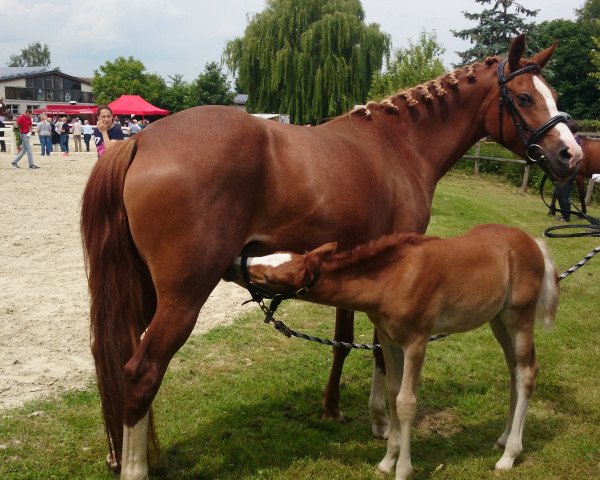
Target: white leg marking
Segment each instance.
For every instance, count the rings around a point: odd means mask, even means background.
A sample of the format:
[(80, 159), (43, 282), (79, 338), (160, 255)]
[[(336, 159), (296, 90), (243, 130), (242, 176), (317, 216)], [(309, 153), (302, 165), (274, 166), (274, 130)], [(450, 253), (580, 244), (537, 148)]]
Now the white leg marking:
[[(277, 253), (269, 255), (260, 257), (248, 257), (247, 266), (253, 266), (260, 265), (265, 266), (276, 267), (292, 260), (291, 254), (285, 253)], [(239, 266), (241, 265), (241, 257), (236, 257), (234, 260), (234, 265)]]
[(372, 381), (369, 402), (369, 408), (372, 425), (372, 432), (374, 437), (377, 438), (388, 439), (390, 427), (389, 424), (389, 420), (386, 414), (385, 385), (385, 377), (381, 371), (377, 366), (375, 360), (373, 359)]
[(147, 443), (148, 413), (135, 426), (131, 427), (124, 426), (123, 441), (123, 449), (121, 473), (121, 480), (148, 480), (147, 453)]

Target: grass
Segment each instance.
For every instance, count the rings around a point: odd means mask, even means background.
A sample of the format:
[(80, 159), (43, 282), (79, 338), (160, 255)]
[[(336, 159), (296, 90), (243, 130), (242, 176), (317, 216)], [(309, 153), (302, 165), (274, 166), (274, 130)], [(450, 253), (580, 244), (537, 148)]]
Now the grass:
[[(239, 318), (232, 327), (215, 329), (204, 336), (192, 338), (174, 358), (155, 403), (158, 430), (163, 449), (160, 463), (150, 476), (154, 479), (248, 479), (374, 479), (375, 466), (385, 453), (385, 443), (371, 438), (367, 407), (371, 362), (369, 352), (355, 351), (348, 358), (343, 379), (342, 408), (349, 421), (344, 425), (320, 421), (321, 392), (330, 368), (330, 349), (316, 344), (286, 338), (263, 324), (259, 311)], [(600, 359), (597, 282), (600, 264), (596, 259), (561, 283), (562, 297), (555, 330), (537, 330), (536, 347), (541, 369), (524, 433), (524, 450), (513, 470), (499, 475), (492, 470), (500, 455), (490, 447), (503, 429), (507, 405), (507, 375), (501, 351), (487, 327), (430, 344), (419, 390), (418, 418), (413, 432), (412, 455), (415, 479), (596, 479), (600, 468), (600, 373), (597, 366)], [(105, 443), (97, 394), (92, 386), (88, 391), (68, 394), (54, 401), (34, 402), (17, 409), (0, 411), (0, 479), (113, 479), (104, 467)], [(443, 179), (435, 196), (429, 233), (442, 236), (458, 234), (478, 223), (498, 222), (520, 227), (538, 236), (551, 222), (537, 196), (519, 194), (517, 189), (482, 178), (454, 173)], [(278, 316), (295, 329), (326, 337), (332, 336), (333, 312), (331, 308), (289, 301), (281, 307)], [(596, 239), (547, 240), (561, 272), (597, 245)], [(369, 343), (372, 329), (363, 315), (358, 315), (356, 340)]]

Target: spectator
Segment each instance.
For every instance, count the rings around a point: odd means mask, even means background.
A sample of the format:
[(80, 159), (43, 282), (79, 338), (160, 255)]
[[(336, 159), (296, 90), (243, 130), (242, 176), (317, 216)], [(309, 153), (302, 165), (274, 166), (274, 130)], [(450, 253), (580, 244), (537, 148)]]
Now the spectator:
[(69, 134), (71, 130), (71, 127), (67, 121), (67, 117), (63, 117), (61, 127), (59, 131), (60, 133), (60, 139), (61, 151), (63, 152), (63, 156), (69, 156)]
[(88, 120), (85, 120), (83, 126), (82, 125), (83, 140), (86, 146), (86, 151), (89, 152), (90, 150), (89, 146), (90, 144), (90, 140), (93, 133), (93, 127), (90, 125)]
[[(557, 185), (554, 190), (550, 209), (548, 213), (549, 216), (553, 216), (556, 212), (554, 207), (556, 199), (558, 201), (561, 213), (561, 214), (558, 220), (562, 222), (570, 222), (571, 206), (571, 200), (570, 202), (572, 188), (576, 173), (575, 173), (562, 183)], [(576, 134), (579, 130), (577, 123), (568, 116), (569, 119), (566, 124), (574, 135), (575, 138), (578, 144), (581, 145), (581, 138)]]
[(133, 119), (129, 126), (130, 136), (132, 136), (139, 132), (141, 130), (139, 125), (137, 119)]
[(63, 124), (61, 117), (56, 117), (55, 127), (55, 131), (56, 137), (53, 137), (53, 144), (57, 145), (56, 151), (60, 150), (61, 142), (60, 138), (61, 140), (62, 122)]
[(52, 130), (51, 123), (47, 121), (47, 117), (44, 113), (41, 116), (41, 121), (37, 125), (37, 133), (40, 139), (41, 153), (42, 156), (46, 155), (50, 157), (50, 153), (52, 150)]
[(72, 125), (72, 131), (74, 143), (75, 152), (82, 152), (82, 125), (80, 119), (76, 117)]
[(97, 125), (94, 131), (94, 137), (98, 155), (98, 157), (102, 156), (111, 145), (116, 142), (124, 139), (124, 137), (120, 124), (115, 123), (112, 111), (107, 105), (100, 105), (97, 110)]
[(19, 127), (22, 145), (22, 150), (11, 163), (12, 167), (19, 168), (18, 163), (19, 161), (26, 153), (28, 157), (29, 168), (32, 169), (40, 168), (33, 163), (33, 156), (30, 141), (30, 136), (32, 127), (31, 110), (27, 109), (25, 113), (19, 116), (16, 123)]

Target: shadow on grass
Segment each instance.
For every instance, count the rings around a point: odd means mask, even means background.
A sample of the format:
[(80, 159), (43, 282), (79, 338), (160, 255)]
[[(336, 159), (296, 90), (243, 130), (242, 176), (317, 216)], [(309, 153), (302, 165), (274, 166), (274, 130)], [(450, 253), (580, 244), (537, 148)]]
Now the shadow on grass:
[[(386, 441), (372, 439), (366, 407), (367, 401), (364, 391), (350, 385), (344, 392), (343, 401), (351, 418), (347, 425), (320, 421), (320, 391), (316, 388), (288, 389), (270, 397), (271, 392), (264, 392), (260, 401), (229, 403), (224, 411), (213, 420), (190, 429), (187, 438), (181, 438), (180, 432), (172, 431), (174, 444), (165, 445), (159, 465), (153, 472), (153, 478), (172, 479), (306, 478), (351, 479), (372, 478), (376, 465), (385, 455)], [(478, 458), (491, 470), (502, 454), (491, 447), (504, 428), (505, 416), (491, 415), (461, 425), (457, 415), (451, 432), (434, 430), (425, 432), (412, 429), (412, 463), (415, 468), (414, 479), (430, 478), (439, 465), (457, 465), (468, 459)], [(529, 455), (542, 450), (566, 425), (559, 418), (543, 419), (529, 414), (524, 436), (524, 451), (517, 461), (516, 467)], [(428, 407), (427, 395), (435, 395), (437, 389), (420, 389), (419, 413), (417, 421), (445, 410), (452, 410), (460, 395), (447, 396), (442, 403), (436, 398), (435, 409)], [(555, 386), (551, 395), (557, 404), (573, 404), (569, 392)], [(460, 392), (464, 384), (451, 384), (441, 380), (440, 391)], [(202, 418), (197, 406), (190, 406), (190, 418)], [(476, 390), (486, 390), (488, 385), (471, 385)]]

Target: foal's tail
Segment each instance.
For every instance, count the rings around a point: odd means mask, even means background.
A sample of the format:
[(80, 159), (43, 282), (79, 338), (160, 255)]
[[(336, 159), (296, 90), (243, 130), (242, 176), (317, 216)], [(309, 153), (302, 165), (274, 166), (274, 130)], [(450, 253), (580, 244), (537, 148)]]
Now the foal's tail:
[(535, 239), (544, 257), (545, 268), (542, 287), (538, 299), (536, 310), (536, 320), (544, 324), (545, 328), (551, 328), (554, 324), (555, 315), (558, 307), (559, 293), (558, 277), (556, 268), (549, 254), (546, 243), (540, 239)]
[[(110, 453), (117, 469), (120, 468), (124, 419), (125, 380), (123, 369), (156, 309), (156, 297), (147, 268), (143, 263), (132, 241), (123, 199), (125, 177), (137, 150), (137, 142), (132, 139), (115, 144), (97, 162), (88, 180), (82, 199), (81, 230), (90, 296), (91, 336), (92, 348)], [(150, 460), (158, 457), (158, 448), (151, 414), (148, 432)]]

